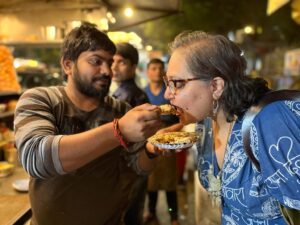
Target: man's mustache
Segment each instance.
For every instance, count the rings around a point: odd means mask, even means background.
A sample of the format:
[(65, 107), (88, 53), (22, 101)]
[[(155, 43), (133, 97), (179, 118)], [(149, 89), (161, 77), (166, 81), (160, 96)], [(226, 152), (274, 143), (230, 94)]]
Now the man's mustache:
[(93, 83), (94, 82), (99, 81), (103, 81), (109, 83), (107, 82), (111, 82), (111, 77), (110, 76), (105, 74), (101, 74), (101, 75), (96, 76), (92, 78)]

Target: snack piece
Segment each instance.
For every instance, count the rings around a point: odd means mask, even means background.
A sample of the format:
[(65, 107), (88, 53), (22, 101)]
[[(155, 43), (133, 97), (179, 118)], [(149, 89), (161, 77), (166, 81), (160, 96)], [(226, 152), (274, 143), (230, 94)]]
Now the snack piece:
[(186, 148), (190, 147), (195, 143), (198, 138), (198, 135), (194, 132), (178, 131), (180, 132), (175, 132), (163, 133), (154, 135), (148, 139), (149, 142), (159, 148), (169, 149), (173, 149)]
[(161, 111), (161, 115), (169, 115), (174, 114), (174, 115), (176, 114), (176, 110), (172, 105), (168, 104), (163, 104), (165, 105), (161, 105), (159, 106)]

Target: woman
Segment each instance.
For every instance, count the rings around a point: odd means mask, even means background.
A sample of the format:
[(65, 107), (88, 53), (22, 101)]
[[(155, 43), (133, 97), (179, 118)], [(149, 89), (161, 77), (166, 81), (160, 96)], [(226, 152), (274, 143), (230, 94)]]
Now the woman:
[(263, 224), (267, 225), (287, 224), (281, 214), (279, 204), (300, 210), (300, 138), (299, 134), (300, 120), (299, 102), (287, 101), (277, 101), (266, 106), (254, 119), (251, 129), (251, 147), (261, 166), (261, 172), (256, 169), (244, 151), (241, 128), (245, 113), (250, 106), (256, 103), (268, 91), (267, 82), (259, 78), (253, 79), (245, 76), (246, 62), (242, 52), (237, 45), (220, 35), (211, 35), (197, 31), (188, 33), (183, 33), (176, 37), (171, 46), (172, 52), (165, 80), (167, 88), (165, 95), (177, 109), (177, 113), (182, 123), (186, 124), (199, 121), (198, 128), (204, 130), (204, 141), (198, 144), (198, 166), (200, 182), (209, 192), (214, 203), (220, 204), (222, 211), (222, 224)]

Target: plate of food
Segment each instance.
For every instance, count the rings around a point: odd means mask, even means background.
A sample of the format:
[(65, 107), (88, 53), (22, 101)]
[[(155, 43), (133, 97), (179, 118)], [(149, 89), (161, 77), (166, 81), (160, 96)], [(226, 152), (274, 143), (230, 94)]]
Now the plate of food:
[(188, 148), (192, 146), (199, 138), (199, 135), (194, 132), (179, 131), (175, 132), (172, 132), (156, 134), (149, 138), (148, 139), (149, 142), (155, 146), (162, 149), (175, 149), (173, 150), (179, 149)]

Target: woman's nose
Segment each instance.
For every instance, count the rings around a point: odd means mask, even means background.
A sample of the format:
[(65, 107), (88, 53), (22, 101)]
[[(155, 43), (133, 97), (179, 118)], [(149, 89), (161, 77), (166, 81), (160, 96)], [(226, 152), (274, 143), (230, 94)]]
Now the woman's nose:
[(164, 98), (170, 100), (172, 98), (172, 94), (169, 87), (167, 85), (166, 88), (164, 95)]

